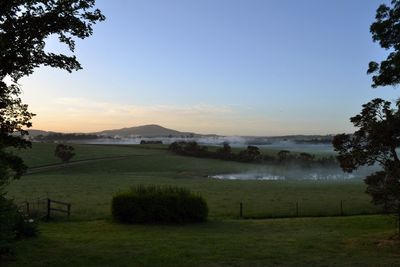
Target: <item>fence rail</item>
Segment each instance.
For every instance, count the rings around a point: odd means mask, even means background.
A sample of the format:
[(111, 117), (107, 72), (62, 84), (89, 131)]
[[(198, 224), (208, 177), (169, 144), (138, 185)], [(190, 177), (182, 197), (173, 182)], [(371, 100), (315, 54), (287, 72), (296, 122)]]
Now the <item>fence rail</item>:
[(30, 217), (37, 219), (42, 219), (44, 218), (48, 220), (51, 219), (53, 213), (58, 212), (65, 213), (69, 218), (71, 214), (71, 203), (64, 202), (47, 198), (39, 198), (29, 201), (22, 201), (18, 207), (19, 211)]

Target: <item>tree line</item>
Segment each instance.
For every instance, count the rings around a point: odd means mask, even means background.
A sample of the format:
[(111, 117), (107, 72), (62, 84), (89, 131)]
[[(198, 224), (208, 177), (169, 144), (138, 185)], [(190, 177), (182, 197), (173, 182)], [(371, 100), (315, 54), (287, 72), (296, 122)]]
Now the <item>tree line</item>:
[(304, 153), (293, 153), (287, 150), (280, 150), (275, 156), (262, 154), (259, 148), (255, 146), (247, 146), (246, 149), (235, 152), (230, 145), (226, 142), (223, 143), (222, 147), (218, 147), (215, 151), (209, 149), (207, 146), (201, 145), (194, 141), (189, 142), (183, 141), (178, 141), (170, 144), (168, 150), (179, 155), (204, 158), (211, 158), (230, 161), (253, 163), (280, 164), (278, 165), (294, 165), (305, 168), (316, 167), (339, 167), (338, 162), (334, 156), (315, 157), (315, 155), (303, 152)]
[(61, 133), (50, 133), (52, 134), (44, 135), (39, 135), (34, 138), (35, 141), (44, 142), (64, 141), (85, 140), (91, 140), (100, 138), (102, 138), (97, 135), (93, 134), (89, 134), (69, 133), (65, 133), (67, 134)]

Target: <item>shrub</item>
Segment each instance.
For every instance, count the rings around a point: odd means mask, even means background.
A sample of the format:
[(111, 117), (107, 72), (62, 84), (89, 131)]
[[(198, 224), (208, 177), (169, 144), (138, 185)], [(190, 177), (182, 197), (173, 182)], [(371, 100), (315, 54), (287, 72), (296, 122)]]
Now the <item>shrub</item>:
[(246, 150), (244, 150), (240, 151), (237, 157), (238, 160), (244, 162), (260, 162), (262, 159), (262, 157), (258, 147), (252, 146), (248, 146)]
[(74, 149), (71, 145), (58, 144), (55, 150), (55, 156), (59, 157), (63, 162), (63, 163), (67, 163), (69, 162), (71, 158), (75, 156)]
[(115, 195), (112, 200), (112, 216), (117, 221), (125, 223), (188, 223), (201, 222), (206, 220), (208, 213), (208, 209), (206, 201), (200, 196), (192, 193), (188, 190), (184, 188), (163, 186), (139, 186), (131, 188), (129, 191)]
[(36, 236), (38, 232), (36, 223), (29, 219), (19, 212), (17, 206), (11, 201), (0, 195), (0, 259), (2, 255), (12, 254), (12, 251), (10, 245), (11, 242), (17, 238)]
[(21, 214), (19, 214), (17, 222), (15, 226), (15, 230), (16, 238), (32, 237), (36, 237), (38, 234), (38, 225), (36, 221)]
[(15, 235), (14, 233), (14, 229), (17, 219), (17, 210), (15, 206), (11, 201), (7, 199), (0, 195), (0, 256), (8, 254), (11, 252), (10, 246), (10, 242), (14, 239)]
[(171, 143), (168, 148), (168, 150), (169, 150), (175, 153), (180, 154), (181, 154), (183, 150), (183, 146), (187, 143), (183, 141), (179, 142), (175, 141), (176, 142)]
[(223, 147), (217, 149), (216, 152), (216, 158), (224, 159), (227, 160), (232, 159), (233, 156), (232, 149), (228, 142), (224, 142), (223, 145)]

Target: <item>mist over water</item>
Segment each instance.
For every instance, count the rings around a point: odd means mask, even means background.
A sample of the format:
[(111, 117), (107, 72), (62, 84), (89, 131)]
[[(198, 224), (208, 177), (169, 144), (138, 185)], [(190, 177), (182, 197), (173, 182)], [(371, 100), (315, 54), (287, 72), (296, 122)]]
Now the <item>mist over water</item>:
[(264, 168), (251, 171), (245, 171), (236, 173), (214, 174), (208, 176), (209, 178), (227, 180), (311, 180), (316, 181), (320, 180), (341, 181), (355, 179), (364, 179), (368, 175), (378, 170), (377, 167), (364, 167), (351, 173), (345, 173), (339, 168), (310, 168), (306, 169), (298, 167), (270, 166)]

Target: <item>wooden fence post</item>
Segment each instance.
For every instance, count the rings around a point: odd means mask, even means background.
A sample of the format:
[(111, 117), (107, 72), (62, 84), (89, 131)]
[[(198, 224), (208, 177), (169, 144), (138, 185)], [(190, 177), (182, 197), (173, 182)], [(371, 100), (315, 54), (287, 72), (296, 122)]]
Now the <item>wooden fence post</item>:
[(67, 207), (67, 216), (70, 217), (71, 205), (72, 204), (68, 204)]
[(51, 201), (48, 197), (47, 200), (47, 214), (46, 217), (48, 221), (50, 218), (51, 205)]
[(299, 209), (298, 200), (296, 203), (296, 217), (299, 217)]
[(239, 213), (241, 219), (243, 216), (243, 204), (244, 203), (240, 202), (240, 215)]
[(341, 199), (340, 204), (340, 216), (343, 216), (344, 215), (343, 210), (343, 202)]
[(28, 216), (30, 216), (30, 205), (28, 201), (26, 201), (26, 211)]
[(399, 203), (398, 210), (398, 219), (397, 217), (398, 225), (398, 234), (400, 238), (400, 205)]

